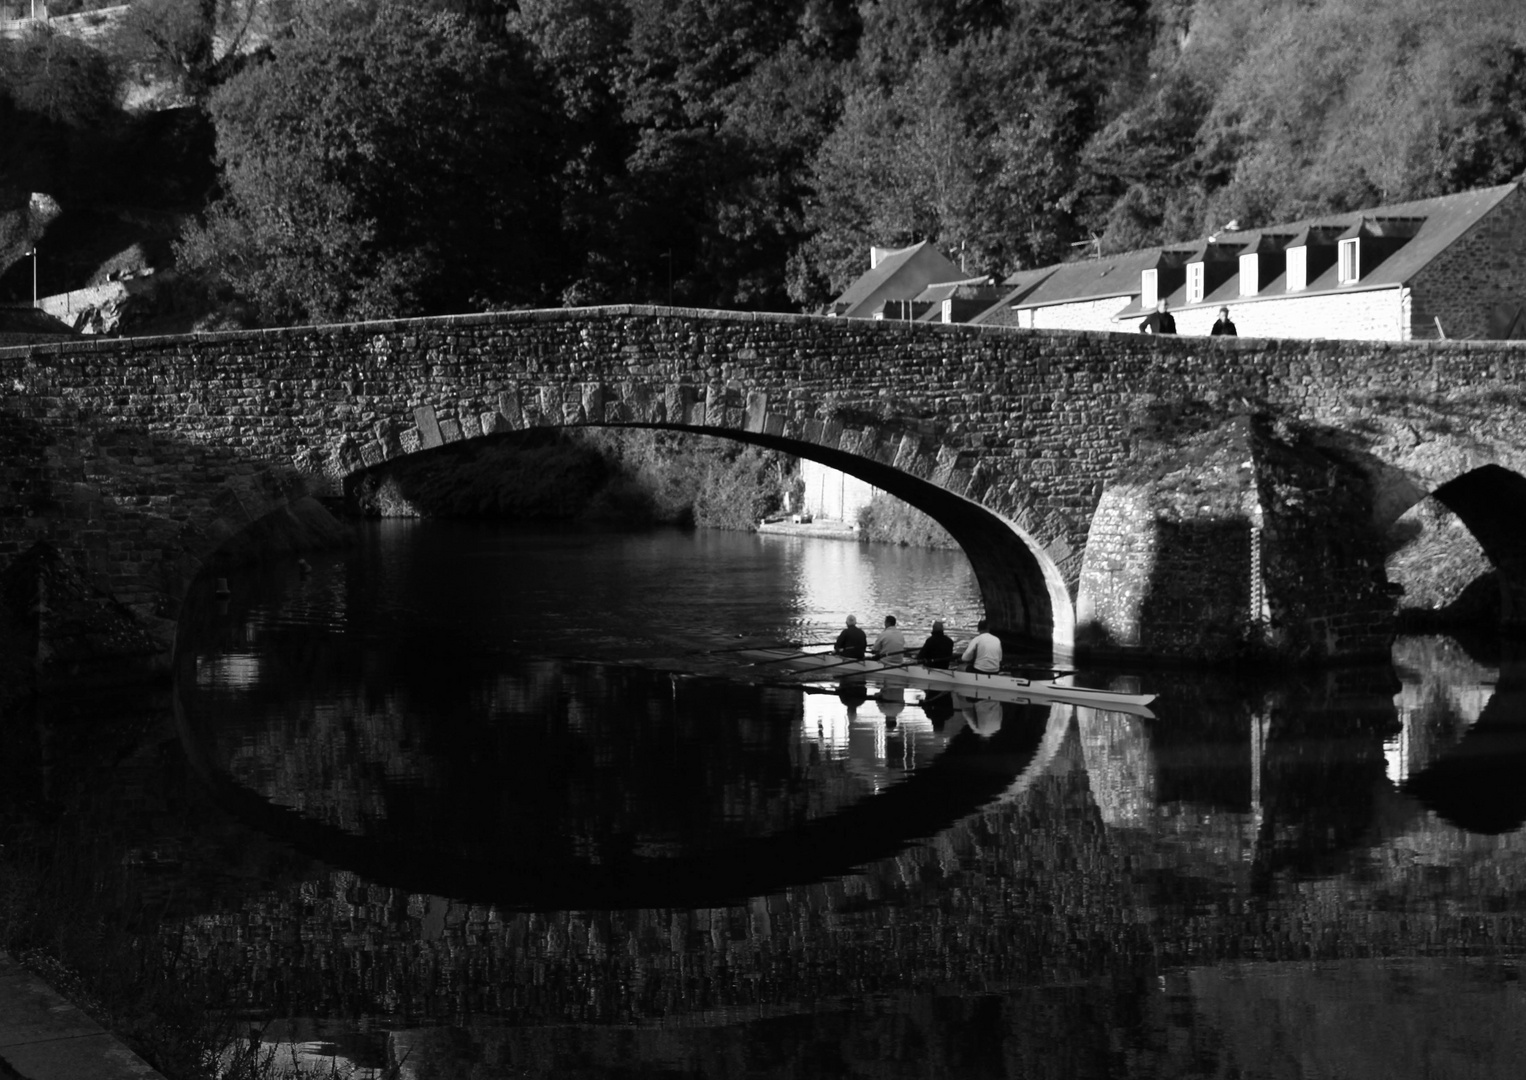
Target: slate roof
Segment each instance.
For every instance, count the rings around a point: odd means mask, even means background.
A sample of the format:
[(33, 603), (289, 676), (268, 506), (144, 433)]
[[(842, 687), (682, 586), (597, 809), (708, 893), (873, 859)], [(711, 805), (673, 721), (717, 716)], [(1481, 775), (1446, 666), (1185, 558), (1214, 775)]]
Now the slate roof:
[[(1212, 237), (1029, 271), (1008, 279), (1015, 290), (974, 322), (1004, 322), (999, 310), (1035, 308), (1115, 297), (1127, 300), (1112, 317), (1121, 323), (1144, 314), (1139, 304), (1140, 272), (1163, 264), (1184, 266), (1183, 253), (1200, 256), (1210, 242), (1223, 250), (1266, 251), (1313, 241), (1333, 246), (1341, 234), (1362, 227), (1364, 218), (1381, 229), (1382, 218), (1423, 219), (1416, 229), (1412, 219), (1404, 230), (1414, 229), (1413, 235), (1375, 264), (1364, 258), (1361, 281), (1340, 286), (1335, 264), (1323, 270), (1303, 289), (1289, 295), (1285, 288), (1285, 271), (1262, 283), (1255, 297), (1240, 297), (1238, 271), (1207, 294), (1200, 304), (1186, 305), (1184, 283), (1163, 296), (1172, 309), (1220, 306), (1254, 301), (1257, 297), (1303, 296), (1401, 286), (1442, 253), (1519, 186), (1517, 182), (1462, 193), (1275, 224), (1254, 230), (1221, 231)], [(1016, 280), (1020, 277), (1029, 284), (1025, 292)], [(1033, 285), (1033, 275), (1046, 275)]]
[(870, 317), (888, 300), (909, 300), (915, 297), (928, 285), (937, 282), (958, 280), (964, 276), (960, 269), (927, 240), (917, 244), (888, 253), (872, 268), (853, 282), (828, 308), (829, 312), (846, 317)]
[(63, 337), (74, 337), (79, 336), (75, 330), (60, 320), (37, 308), (26, 307), (0, 307), (0, 347), (29, 344), (56, 340)]

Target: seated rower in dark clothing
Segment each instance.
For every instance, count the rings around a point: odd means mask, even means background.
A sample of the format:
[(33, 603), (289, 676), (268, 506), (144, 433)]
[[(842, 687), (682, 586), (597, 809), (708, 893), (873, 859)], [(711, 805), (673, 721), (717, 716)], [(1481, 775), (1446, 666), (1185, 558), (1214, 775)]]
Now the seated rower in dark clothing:
[(931, 633), (921, 646), (916, 656), (917, 662), (929, 668), (947, 669), (950, 665), (954, 647), (952, 639), (945, 634), (943, 621), (934, 621)]
[(857, 626), (856, 616), (849, 614), (846, 619), (846, 626), (838, 636), (834, 645), (834, 653), (846, 658), (860, 660), (864, 658), (867, 647), (867, 638), (865, 632)]

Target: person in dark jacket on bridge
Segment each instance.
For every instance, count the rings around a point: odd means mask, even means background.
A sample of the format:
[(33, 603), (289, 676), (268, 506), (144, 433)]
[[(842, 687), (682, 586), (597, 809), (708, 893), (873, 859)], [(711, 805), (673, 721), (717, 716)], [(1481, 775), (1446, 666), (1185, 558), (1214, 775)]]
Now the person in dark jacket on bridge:
[(1211, 336), (1237, 336), (1237, 329), (1229, 314), (1229, 308), (1221, 307), (1218, 313), (1218, 318), (1211, 329)]
[(1169, 311), (1167, 301), (1162, 299), (1158, 302), (1156, 310), (1148, 315), (1140, 324), (1139, 328), (1141, 333), (1158, 334), (1173, 334), (1177, 332), (1175, 320)]
[(834, 653), (846, 658), (860, 660), (864, 658), (868, 643), (865, 632), (857, 626), (856, 616), (851, 614), (847, 616), (845, 628), (839, 634), (834, 645)]
[(918, 650), (916, 657), (918, 663), (930, 668), (948, 669), (952, 658), (954, 646), (952, 639), (945, 634), (943, 621), (933, 621), (931, 633)]

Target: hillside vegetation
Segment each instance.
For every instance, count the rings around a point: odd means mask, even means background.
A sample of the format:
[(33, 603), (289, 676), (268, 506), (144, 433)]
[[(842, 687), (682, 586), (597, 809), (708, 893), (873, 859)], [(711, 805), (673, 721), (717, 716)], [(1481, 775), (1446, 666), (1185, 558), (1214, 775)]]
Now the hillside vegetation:
[[(97, 251), (41, 263), (55, 290), (85, 284), (105, 248), (132, 241), (161, 266), (172, 244), (188, 297), (257, 324), (629, 300), (777, 311), (818, 307), (866, 267), (868, 248), (934, 240), (973, 273), (1003, 273), (1070, 257), (1201, 235), (1234, 220), (1244, 227), (1506, 182), (1526, 168), (1526, 5), (1509, 0), (1157, 0), (362, 0), (305, 6), (286, 0), (138, 0), (87, 35), (35, 29), (0, 41), (0, 301), (31, 286), (26, 248), (74, 234), (93, 238)], [(45, 192), (61, 212), (42, 213), (31, 193)]]

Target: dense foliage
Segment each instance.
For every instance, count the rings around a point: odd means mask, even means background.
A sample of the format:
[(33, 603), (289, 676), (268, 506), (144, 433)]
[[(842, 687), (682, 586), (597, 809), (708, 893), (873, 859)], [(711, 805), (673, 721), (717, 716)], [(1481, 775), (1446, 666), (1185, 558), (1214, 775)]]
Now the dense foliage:
[(44, 34), (0, 44), (0, 118), (11, 152), (0, 165), (0, 188), (21, 186), (19, 175), (66, 177), (69, 139), (118, 119), (109, 79), (124, 63), (171, 72), (216, 125), (222, 194), (183, 245), (183, 262), (264, 321), (435, 313), (485, 307), (644, 301), (755, 309), (815, 308), (865, 269), (867, 248), (933, 240), (975, 275), (1062, 260), (1090, 247), (1111, 250), (1201, 235), (1234, 219), (1246, 226), (1504, 182), (1526, 169), (1526, 7), (1515, 0), (1456, 0), (1440, 13), (1429, 0), (581, 0), (357, 0), (315, 7), (284, 0), (136, 0), (114, 40), (67, 43)]
[(748, 531), (780, 507), (793, 482), (789, 459), (779, 453), (720, 439), (658, 431), (594, 429), (565, 431), (547, 428), (507, 440), (464, 443), (382, 467), (362, 477), (352, 494), (356, 509), (371, 516), (487, 518), (517, 521), (570, 521), (623, 526), (669, 524)]

